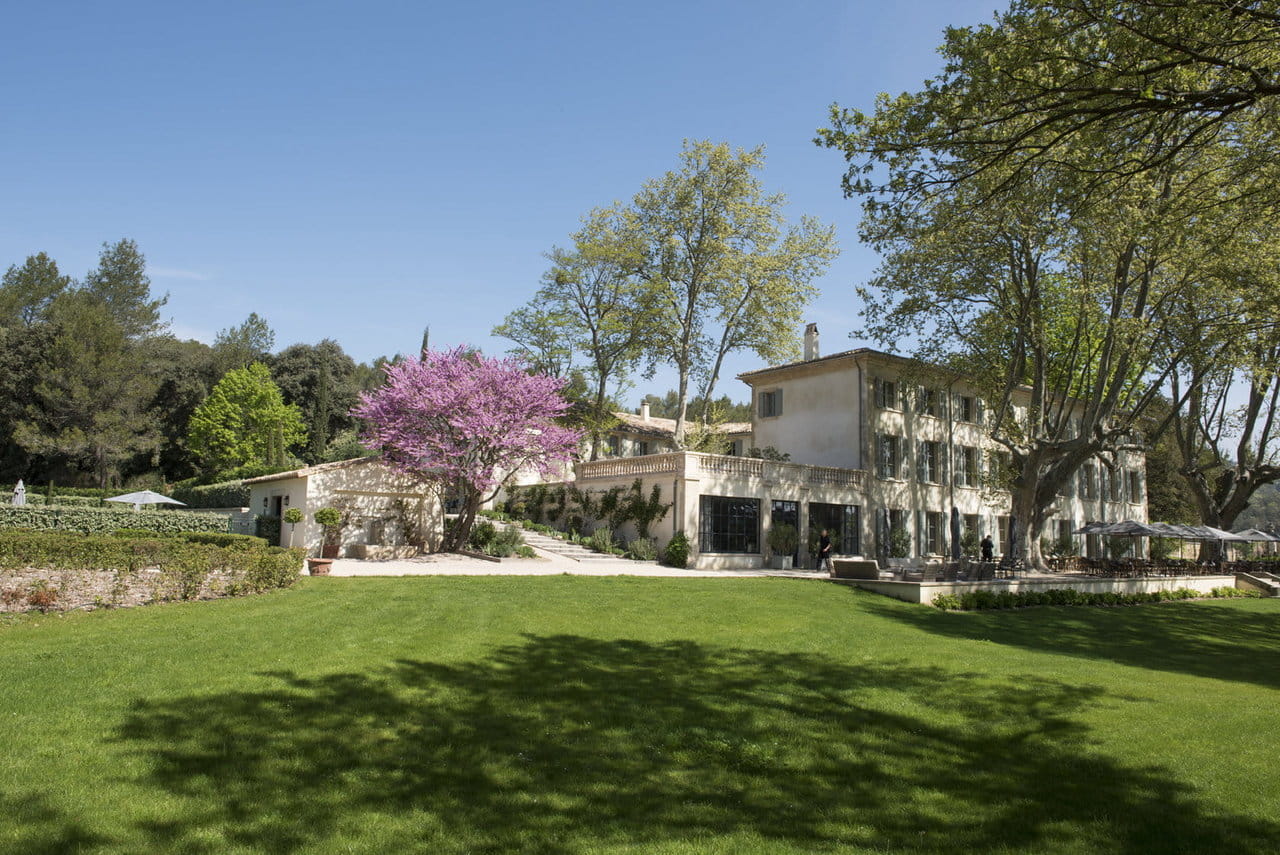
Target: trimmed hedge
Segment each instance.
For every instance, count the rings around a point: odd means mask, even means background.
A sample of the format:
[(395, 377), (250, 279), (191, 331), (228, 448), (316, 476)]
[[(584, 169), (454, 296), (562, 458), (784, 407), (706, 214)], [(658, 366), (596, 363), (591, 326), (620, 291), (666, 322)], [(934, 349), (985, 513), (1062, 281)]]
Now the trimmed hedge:
[[(55, 484), (53, 488), (53, 494), (55, 498), (78, 497), (102, 499), (130, 491), (131, 488), (110, 488), (76, 487), (62, 486)], [(44, 497), (48, 494), (48, 485), (37, 485), (26, 482), (25, 487), (26, 496), (29, 501), (36, 495)], [(11, 498), (12, 493), (17, 484), (0, 485), (0, 495), (5, 499)]]
[(136, 511), (126, 508), (57, 508), (0, 506), (0, 530), (13, 529), (74, 531), (89, 534), (107, 534), (122, 529), (146, 530), (160, 534), (184, 532), (227, 532), (228, 518), (223, 515), (176, 511)]
[(174, 485), (171, 497), (180, 501), (193, 508), (218, 508), (245, 507), (249, 505), (250, 488), (239, 479), (215, 484), (201, 485), (187, 482)]
[(43, 570), (62, 572), (96, 572), (135, 573), (144, 569), (159, 570), (161, 598), (188, 599), (198, 595), (207, 580), (215, 574), (222, 578), (221, 591), (231, 595), (258, 592), (291, 586), (298, 577), (306, 555), (303, 549), (285, 549), (243, 543), (227, 546), (190, 542), (181, 537), (134, 538), (45, 531), (0, 531), (0, 571)]
[(1073, 589), (1056, 589), (1016, 592), (981, 589), (960, 594), (943, 594), (934, 598), (931, 605), (942, 610), (975, 610), (1008, 609), (1047, 605), (1056, 606), (1122, 606), (1190, 599), (1261, 596), (1257, 592), (1226, 588), (1216, 588), (1208, 594), (1186, 588), (1130, 593), (1111, 592), (1084, 592)]
[[(29, 493), (26, 497), (26, 506), (43, 507), (100, 507), (117, 508), (128, 507), (123, 505), (107, 505), (101, 498), (84, 496), (73, 496), (55, 495), (52, 500), (39, 493)], [(0, 506), (11, 506), (11, 495), (0, 494)]]

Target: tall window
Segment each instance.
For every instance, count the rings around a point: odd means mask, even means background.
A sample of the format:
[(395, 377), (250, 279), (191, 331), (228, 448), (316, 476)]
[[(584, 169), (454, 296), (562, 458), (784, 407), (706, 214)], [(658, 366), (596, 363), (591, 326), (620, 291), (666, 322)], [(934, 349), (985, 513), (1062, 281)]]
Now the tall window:
[(1057, 520), (1057, 525), (1058, 529), (1057, 536), (1059, 540), (1071, 539), (1074, 544), (1074, 535), (1075, 525), (1073, 520)]
[(1088, 500), (1094, 500), (1098, 498), (1097, 472), (1096, 464), (1086, 463), (1079, 469), (1079, 494), (1080, 498)]
[(840, 505), (816, 503), (810, 502), (809, 507), (809, 529), (816, 537), (824, 529), (828, 531), (833, 545), (833, 552), (843, 555), (861, 555), (860, 538), (860, 507), (855, 505)]
[(1102, 496), (1107, 500), (1113, 502), (1120, 502), (1123, 498), (1122, 494), (1123, 484), (1121, 473), (1103, 465), (1099, 470)]
[(881, 434), (877, 436), (877, 476), (883, 479), (893, 479), (901, 477), (902, 456), (901, 452), (902, 438), (893, 435)]
[(700, 551), (710, 553), (759, 554), (760, 501), (755, 499), (709, 496), (702, 496), (700, 500)]
[(938, 484), (943, 483), (943, 472), (942, 449), (941, 443), (930, 441), (922, 441), (918, 444), (917, 457), (917, 479), (923, 482)]
[(636, 441), (636, 456), (643, 456), (651, 453), (651, 443), (648, 441)]
[(894, 381), (876, 378), (874, 382), (876, 406), (881, 409), (901, 409), (900, 392), (899, 384)]
[(923, 513), (922, 539), (921, 548), (922, 554), (932, 554), (937, 555), (946, 553), (945, 533), (946, 529), (946, 515), (941, 512), (928, 511)]
[(917, 391), (917, 413), (934, 417), (942, 417), (942, 394), (937, 390), (919, 387)]
[(779, 389), (767, 391), (762, 391), (759, 396), (759, 415), (762, 417), (776, 417), (782, 415), (783, 407), (783, 391)]
[(607, 437), (607, 446), (609, 456), (616, 457), (621, 456), (621, 438), (616, 435), (611, 435)]
[(958, 448), (957, 460), (956, 483), (960, 486), (976, 487), (980, 486), (979, 451), (976, 447), (968, 446), (962, 446)]
[(1144, 499), (1142, 476), (1141, 470), (1128, 470), (1127, 473), (1129, 489), (1128, 490), (1128, 500), (1132, 503), (1141, 503)]
[(972, 396), (958, 395), (956, 398), (956, 409), (955, 414), (958, 421), (970, 423), (976, 423), (979, 421), (978, 416), (977, 399)]

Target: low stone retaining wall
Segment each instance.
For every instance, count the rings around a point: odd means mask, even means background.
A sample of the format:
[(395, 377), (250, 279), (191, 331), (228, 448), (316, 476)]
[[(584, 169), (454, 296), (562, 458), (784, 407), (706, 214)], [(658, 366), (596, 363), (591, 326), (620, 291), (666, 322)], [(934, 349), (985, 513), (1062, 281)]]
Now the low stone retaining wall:
[(944, 594), (959, 594), (978, 589), (1015, 592), (1071, 589), (1088, 593), (1112, 592), (1130, 594), (1167, 590), (1190, 589), (1208, 595), (1215, 587), (1237, 587), (1234, 574), (1209, 576), (1193, 576), (1111, 579), (1076, 577), (992, 580), (979, 582), (913, 582), (854, 579), (838, 579), (837, 581), (912, 603), (931, 604), (935, 597)]
[(55, 612), (84, 609), (128, 607), (166, 601), (215, 599), (227, 596), (228, 588), (235, 582), (231, 573), (212, 573), (197, 581), (192, 581), (184, 585), (182, 580), (156, 569), (145, 569), (133, 572), (104, 570), (32, 570), (0, 572), (0, 613), (20, 613), (34, 610)]

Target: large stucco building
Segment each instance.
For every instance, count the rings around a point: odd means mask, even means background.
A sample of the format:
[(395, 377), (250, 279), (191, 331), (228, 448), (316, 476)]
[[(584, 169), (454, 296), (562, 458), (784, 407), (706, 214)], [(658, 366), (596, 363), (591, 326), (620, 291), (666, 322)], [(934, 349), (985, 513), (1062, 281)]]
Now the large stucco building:
[[(673, 509), (651, 532), (663, 544), (679, 529), (688, 535), (698, 567), (757, 567), (768, 558), (768, 532), (775, 523), (788, 522), (803, 532), (797, 561), (812, 566), (806, 547), (818, 529), (830, 530), (837, 554), (888, 558), (891, 542), (913, 562), (946, 556), (950, 549), (952, 508), (958, 513), (963, 530), (993, 537), (998, 552), (1004, 549), (1009, 526), (1010, 493), (994, 487), (985, 473), (999, 460), (999, 447), (985, 437), (983, 402), (961, 379), (944, 379), (912, 360), (865, 348), (820, 357), (815, 326), (809, 325), (802, 361), (748, 372), (738, 377), (751, 388), (753, 417), (748, 445), (785, 452), (788, 462), (745, 457), (672, 452), (578, 463), (575, 482), (578, 489), (601, 492), (641, 481), (646, 491), (658, 484)], [(1111, 468), (1098, 461), (1085, 464), (1054, 507), (1047, 536), (1067, 535), (1088, 520), (1146, 519), (1144, 460), (1140, 453), (1127, 452)], [(1079, 538), (1080, 549), (1096, 554), (1102, 545)]]

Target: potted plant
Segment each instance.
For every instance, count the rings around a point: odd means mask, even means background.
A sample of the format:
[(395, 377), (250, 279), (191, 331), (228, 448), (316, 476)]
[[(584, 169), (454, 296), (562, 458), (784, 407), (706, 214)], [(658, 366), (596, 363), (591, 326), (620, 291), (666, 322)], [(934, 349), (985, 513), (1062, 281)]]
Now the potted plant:
[(314, 521), (324, 529), (321, 551), (321, 557), (330, 559), (337, 558), (340, 546), (342, 518), (341, 513), (337, 508), (325, 507), (317, 510), (313, 515)]
[(296, 524), (302, 522), (304, 518), (302, 511), (298, 508), (290, 508), (284, 512), (283, 521), (290, 525), (289, 546), (292, 547), (293, 543), (294, 528)]
[(775, 569), (787, 570), (792, 568), (794, 554), (798, 545), (798, 533), (796, 527), (787, 523), (782, 523), (771, 527), (768, 540), (772, 554), (771, 561), (771, 566)]

